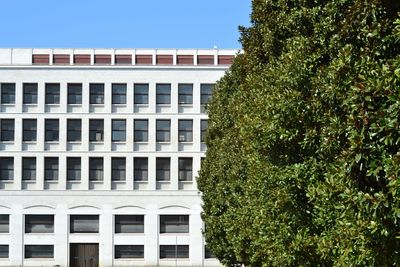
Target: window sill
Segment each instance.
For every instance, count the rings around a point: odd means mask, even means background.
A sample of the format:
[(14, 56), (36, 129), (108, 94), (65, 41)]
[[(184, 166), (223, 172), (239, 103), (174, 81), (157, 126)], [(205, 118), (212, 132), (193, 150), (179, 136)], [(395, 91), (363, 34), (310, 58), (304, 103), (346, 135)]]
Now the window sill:
[(83, 105), (81, 104), (67, 104), (68, 106), (75, 107), (80, 107)]
[(126, 180), (112, 180), (112, 183), (119, 184), (125, 184), (126, 182)]
[(193, 103), (178, 103), (178, 106), (181, 107), (193, 107)]
[(79, 184), (82, 182), (79, 180), (68, 180), (67, 178), (67, 183), (75, 184)]
[(1, 143), (6, 144), (14, 144), (14, 141), (0, 141)]
[(104, 144), (104, 140), (100, 141), (88, 141), (92, 144)]
[(38, 142), (36, 141), (23, 141), (24, 144), (35, 144)]
[(103, 104), (94, 103), (90, 103), (90, 106), (103, 107), (105, 106), (104, 102)]
[(56, 180), (46, 180), (43, 182), (47, 183), (52, 184), (56, 184), (60, 181)]
[(193, 144), (193, 141), (178, 141), (180, 145), (181, 144)]
[(16, 106), (16, 104), (14, 103), (1, 103), (2, 106), (11, 107)]
[(82, 144), (82, 141), (67, 141), (68, 144)]
[(53, 261), (56, 259), (54, 258), (24, 258), (24, 260), (33, 261)]
[(157, 183), (166, 184), (170, 183), (172, 181), (168, 180), (156, 180)]
[(179, 180), (180, 183), (188, 184), (192, 184), (193, 182), (193, 180)]
[(113, 144), (126, 144), (126, 141), (112, 141)]
[(143, 184), (147, 184), (148, 182), (148, 180), (134, 180), (135, 183)]
[(59, 102), (58, 104), (45, 104), (45, 106), (54, 107), (59, 107), (60, 106)]
[(161, 107), (171, 107), (171, 104), (167, 104), (159, 103), (161, 104), (156, 104), (156, 106)]
[(105, 182), (102, 180), (89, 180), (90, 183), (97, 184), (102, 184)]
[(15, 181), (13, 180), (0, 180), (0, 183), (9, 184), (13, 183)]
[(23, 183), (32, 184), (36, 183), (36, 180), (22, 180)]
[(127, 107), (127, 104), (126, 103), (122, 104), (120, 103), (116, 103), (114, 104), (113, 102), (112, 106), (117, 107)]
[(149, 104), (148, 104), (134, 103), (135, 106), (140, 107), (149, 107)]
[(36, 107), (39, 105), (36, 103), (37, 104), (33, 103), (25, 103), (22, 105), (27, 106)]
[(171, 144), (171, 141), (156, 141), (157, 144), (164, 144), (168, 145)]
[(30, 236), (40, 235), (41, 236), (53, 236), (56, 234), (54, 233), (42, 233), (39, 232), (35, 233), (24, 233), (25, 235)]
[(144, 236), (144, 233), (115, 233), (116, 236)]
[(134, 141), (134, 143), (141, 144), (147, 144), (150, 142), (146, 141)]
[(52, 141), (45, 141), (46, 144), (59, 144), (60, 143), (59, 140), (56, 140)]

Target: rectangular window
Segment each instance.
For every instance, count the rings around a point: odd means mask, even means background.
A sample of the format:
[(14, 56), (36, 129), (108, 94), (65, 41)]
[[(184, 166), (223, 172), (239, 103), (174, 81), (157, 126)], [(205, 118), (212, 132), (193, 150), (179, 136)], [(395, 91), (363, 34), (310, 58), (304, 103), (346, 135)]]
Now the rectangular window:
[(159, 181), (169, 181), (170, 179), (170, 158), (156, 158), (156, 180)]
[(54, 233), (54, 215), (25, 215), (25, 233)]
[(115, 245), (115, 258), (118, 259), (127, 259), (132, 258), (136, 259), (139, 258), (144, 258), (144, 245)]
[(89, 122), (89, 138), (90, 142), (103, 142), (104, 138), (104, 120), (102, 119), (90, 119)]
[(214, 254), (212, 252), (207, 246), (206, 244), (204, 247), (204, 251), (205, 259), (216, 258)]
[(126, 177), (126, 158), (112, 158), (112, 181), (125, 181)]
[(138, 120), (134, 120), (134, 141), (137, 142), (148, 142), (148, 120), (146, 119), (136, 119)]
[(160, 233), (189, 233), (189, 215), (160, 215)]
[(45, 104), (59, 104), (60, 102), (60, 84), (55, 83), (45, 84)]
[(160, 245), (160, 259), (166, 259), (185, 258), (189, 258), (189, 245)]
[(23, 104), (37, 104), (38, 98), (38, 84), (34, 83), (24, 83), (23, 86)]
[(115, 233), (144, 233), (144, 215), (115, 215)]
[(126, 98), (127, 92), (127, 85), (125, 84), (112, 84), (112, 104), (126, 104), (127, 102)]
[(25, 259), (34, 258), (54, 258), (54, 246), (52, 245), (25, 245)]
[(57, 119), (45, 119), (45, 141), (59, 141), (59, 120)]
[(9, 233), (9, 215), (7, 214), (1, 214), (0, 217), (0, 233)]
[(193, 84), (179, 84), (178, 87), (178, 103), (181, 104), (193, 104)]
[(70, 181), (77, 181), (81, 180), (81, 158), (77, 157), (68, 157), (67, 160), (67, 180)]
[(37, 120), (35, 119), (23, 119), (23, 141), (36, 141), (37, 137)]
[(166, 104), (170, 105), (171, 103), (171, 84), (156, 84), (156, 104)]
[(170, 142), (170, 128), (171, 128), (170, 124), (171, 124), (170, 120), (156, 120), (156, 141), (159, 142)]
[(1, 104), (15, 104), (15, 83), (2, 83), (1, 86)]
[(148, 158), (134, 158), (134, 180), (137, 181), (147, 181), (148, 179)]
[(208, 120), (201, 120), (201, 142), (205, 142), (206, 133), (207, 133), (208, 124)]
[(75, 105), (81, 105), (82, 103), (82, 84), (76, 84), (72, 83), (74, 84), (68, 84), (68, 104)]
[(0, 258), (9, 258), (9, 245), (0, 245)]
[(179, 120), (178, 123), (178, 141), (181, 142), (192, 142), (193, 140), (193, 133), (192, 135), (193, 129), (193, 121), (191, 120)]
[(0, 180), (3, 181), (12, 181), (14, 177), (14, 158), (12, 157), (0, 157)]
[(104, 84), (90, 84), (90, 104), (104, 104)]
[(123, 119), (113, 119), (112, 122), (112, 141), (115, 142), (125, 142), (126, 140), (126, 121)]
[(89, 180), (92, 181), (102, 181), (104, 177), (103, 174), (104, 169), (103, 162), (103, 158), (96, 158), (92, 157), (94, 158), (89, 158)]
[(200, 85), (201, 95), (201, 105), (205, 105), (209, 102), (211, 98), (214, 85), (212, 84), (202, 84)]
[(70, 233), (98, 233), (99, 231), (99, 215), (70, 215)]
[(44, 158), (45, 166), (45, 180), (48, 181), (53, 181), (58, 180), (59, 164), (59, 162), (58, 157), (46, 157)]
[(192, 171), (192, 164), (193, 166), (192, 158), (179, 158), (179, 181), (192, 181), (192, 176), (193, 178)]
[(36, 158), (32, 157), (23, 157), (22, 160), (22, 167), (23, 171), (22, 176), (22, 180), (35, 180), (36, 178)]
[(135, 84), (134, 87), (134, 104), (148, 104), (149, 102), (149, 85), (147, 84)]
[(0, 135), (1, 141), (14, 141), (14, 119), (1, 119), (0, 121), (1, 123), (0, 128), (1, 126), (1, 131)]
[(70, 142), (77, 141), (81, 141), (81, 119), (67, 119), (67, 141)]

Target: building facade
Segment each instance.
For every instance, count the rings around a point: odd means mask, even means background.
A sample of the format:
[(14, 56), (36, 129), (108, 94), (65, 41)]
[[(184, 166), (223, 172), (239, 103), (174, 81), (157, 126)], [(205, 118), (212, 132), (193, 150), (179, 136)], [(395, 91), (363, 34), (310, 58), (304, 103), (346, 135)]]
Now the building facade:
[(82, 267), (109, 266), (220, 266), (218, 262), (207, 249), (202, 235), (201, 198), (197, 189), (196, 179), (206, 147), (204, 141), (207, 119), (204, 108), (212, 93), (213, 84), (222, 77), (232, 61), (236, 50), (96, 49), (0, 49), (0, 266), (61, 266)]

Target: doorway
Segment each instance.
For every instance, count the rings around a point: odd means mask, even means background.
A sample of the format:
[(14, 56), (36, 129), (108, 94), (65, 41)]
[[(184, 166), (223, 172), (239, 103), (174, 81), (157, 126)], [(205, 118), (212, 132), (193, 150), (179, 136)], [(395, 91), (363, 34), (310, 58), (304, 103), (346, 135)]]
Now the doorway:
[(96, 243), (70, 243), (70, 262), (69, 266), (72, 267), (98, 267), (99, 265), (99, 245)]

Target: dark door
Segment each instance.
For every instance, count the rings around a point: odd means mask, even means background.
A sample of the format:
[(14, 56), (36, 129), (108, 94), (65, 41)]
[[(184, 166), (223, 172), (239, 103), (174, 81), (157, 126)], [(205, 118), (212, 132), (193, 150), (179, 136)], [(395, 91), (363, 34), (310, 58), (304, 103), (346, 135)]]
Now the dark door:
[(70, 246), (70, 267), (98, 267), (99, 265), (99, 248), (98, 244), (90, 243), (71, 243)]

